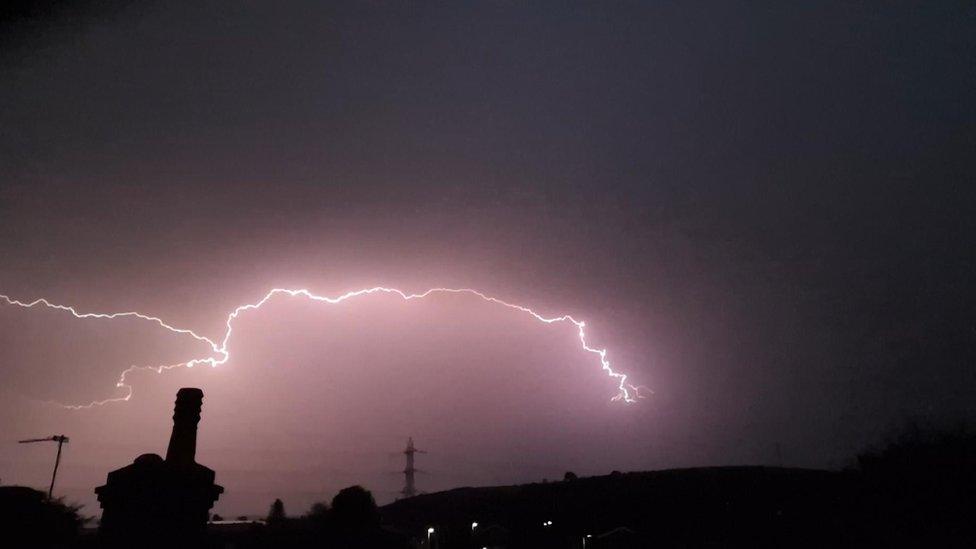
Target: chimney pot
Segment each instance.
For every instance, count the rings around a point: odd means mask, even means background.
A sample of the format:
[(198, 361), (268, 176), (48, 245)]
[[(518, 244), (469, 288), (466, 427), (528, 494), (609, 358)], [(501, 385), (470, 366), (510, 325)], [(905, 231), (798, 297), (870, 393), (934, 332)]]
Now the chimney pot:
[(172, 432), (166, 456), (166, 461), (177, 465), (187, 465), (195, 463), (196, 434), (202, 406), (203, 392), (197, 388), (181, 388), (177, 394), (174, 411)]

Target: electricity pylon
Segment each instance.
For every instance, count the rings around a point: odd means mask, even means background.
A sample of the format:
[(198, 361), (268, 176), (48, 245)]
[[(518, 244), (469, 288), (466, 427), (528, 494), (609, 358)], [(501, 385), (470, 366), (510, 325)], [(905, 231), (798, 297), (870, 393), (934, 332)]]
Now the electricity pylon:
[(406, 455), (406, 466), (403, 472), (405, 476), (405, 486), (401, 493), (407, 498), (412, 497), (417, 494), (414, 480), (414, 476), (417, 471), (414, 466), (414, 455), (417, 453), (426, 453), (425, 451), (416, 449), (411, 436), (408, 440), (407, 446), (403, 453)]

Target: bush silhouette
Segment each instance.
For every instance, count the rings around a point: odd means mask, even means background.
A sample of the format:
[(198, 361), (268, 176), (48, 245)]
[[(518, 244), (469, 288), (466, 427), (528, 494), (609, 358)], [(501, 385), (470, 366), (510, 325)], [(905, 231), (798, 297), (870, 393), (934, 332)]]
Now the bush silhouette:
[(6, 540), (30, 540), (29, 547), (58, 547), (71, 544), (77, 537), (81, 526), (88, 521), (78, 514), (79, 507), (64, 504), (60, 499), (48, 499), (45, 493), (27, 487), (17, 486), (0, 486), (0, 530)]
[(379, 514), (374, 498), (369, 491), (357, 485), (346, 488), (340, 491), (332, 500), (332, 515), (338, 527), (344, 530), (360, 530), (377, 528), (379, 524)]

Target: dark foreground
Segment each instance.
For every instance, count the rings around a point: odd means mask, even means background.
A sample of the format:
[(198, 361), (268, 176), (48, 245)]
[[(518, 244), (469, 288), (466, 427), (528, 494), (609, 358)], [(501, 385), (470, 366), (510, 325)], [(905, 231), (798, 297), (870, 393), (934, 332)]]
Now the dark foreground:
[[(660, 547), (788, 547), (970, 546), (976, 542), (972, 475), (961, 475), (951, 462), (939, 469), (907, 470), (888, 464), (880, 468), (868, 464), (860, 470), (844, 472), (758, 467), (720, 467), (615, 474), (528, 485), (458, 489), (401, 500), (377, 509), (368, 492), (359, 488), (345, 490), (346, 500), (337, 497), (331, 506), (321, 504), (299, 518), (278, 517), (266, 523), (210, 523), (204, 546), (210, 548), (373, 548), (615, 548)], [(96, 533), (72, 537), (70, 514), (47, 511), (32, 517), (43, 506), (42, 495), (26, 488), (0, 487), (5, 534), (29, 536), (23, 547), (103, 547)], [(32, 504), (11, 506), (12, 500), (32, 493)], [(132, 547), (152, 546), (152, 539), (131, 539)]]
[(722, 467), (614, 474), (552, 483), (490, 488), (465, 488), (398, 501), (381, 509), (386, 523), (404, 531), (423, 532), (430, 524), (446, 547), (585, 547), (591, 549), (606, 547), (846, 547), (923, 545), (972, 546), (976, 541), (976, 502), (971, 475), (966, 482), (947, 463), (945, 469), (914, 474), (899, 469), (838, 472), (760, 467)]

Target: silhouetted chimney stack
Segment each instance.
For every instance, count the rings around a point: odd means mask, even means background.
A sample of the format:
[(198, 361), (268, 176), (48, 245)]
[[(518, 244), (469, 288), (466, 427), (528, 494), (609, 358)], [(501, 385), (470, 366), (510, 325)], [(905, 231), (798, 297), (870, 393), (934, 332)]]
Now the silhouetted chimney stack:
[(173, 419), (173, 426), (166, 456), (166, 461), (175, 465), (187, 465), (195, 463), (195, 456), (197, 429), (200, 418), (203, 396), (202, 390), (195, 388), (182, 388), (178, 391), (175, 405)]
[(206, 529), (209, 511), (224, 489), (215, 483), (215, 471), (195, 462), (197, 428), (201, 415), (203, 392), (196, 388), (183, 388), (178, 390), (173, 417), (173, 427), (165, 460), (157, 454), (144, 454), (136, 458), (132, 464), (108, 473), (106, 484), (95, 489), (103, 511), (99, 531), (101, 547), (112, 548), (148, 547), (192, 549), (207, 547)]

